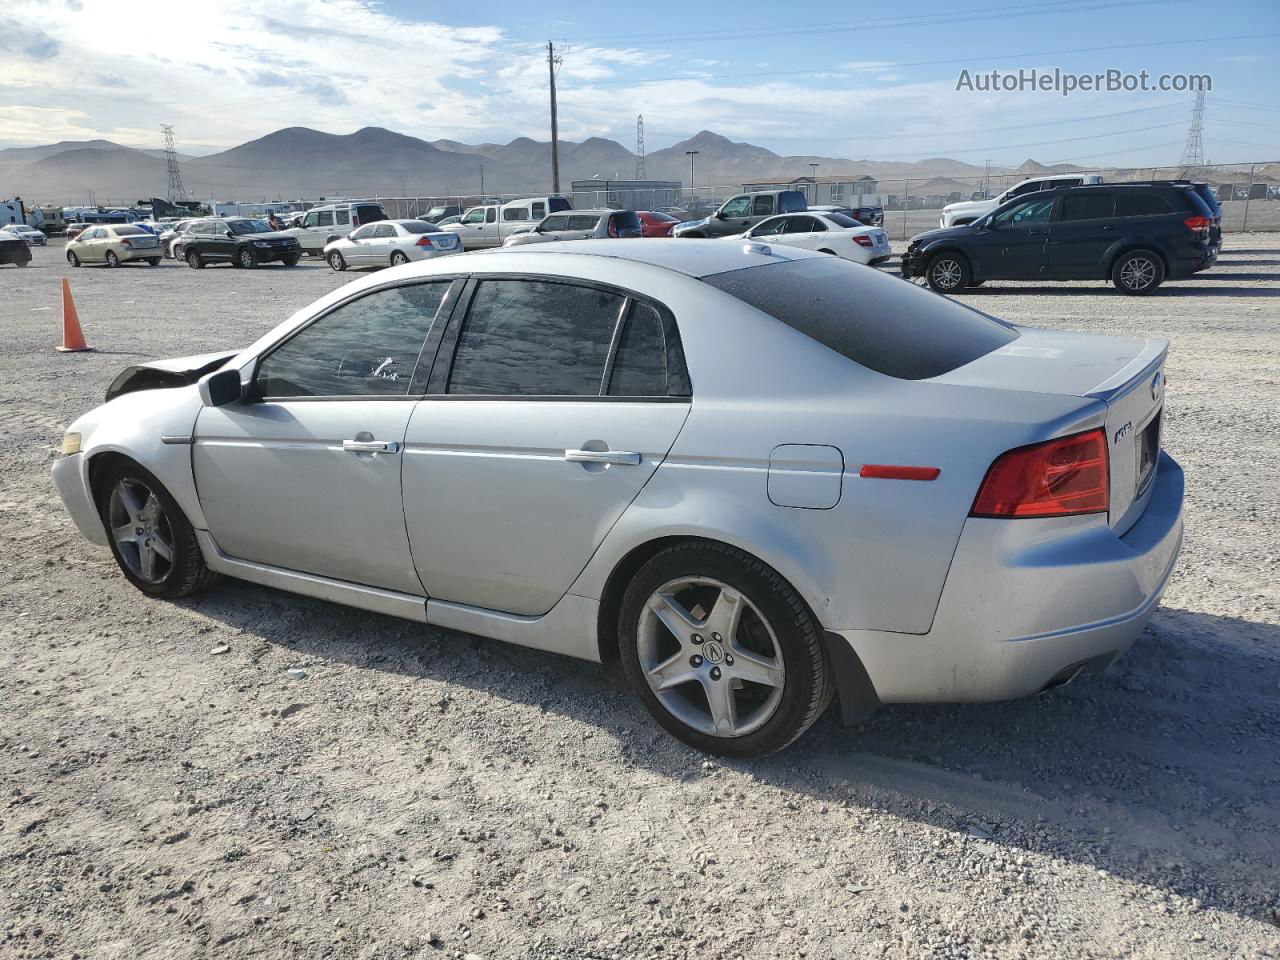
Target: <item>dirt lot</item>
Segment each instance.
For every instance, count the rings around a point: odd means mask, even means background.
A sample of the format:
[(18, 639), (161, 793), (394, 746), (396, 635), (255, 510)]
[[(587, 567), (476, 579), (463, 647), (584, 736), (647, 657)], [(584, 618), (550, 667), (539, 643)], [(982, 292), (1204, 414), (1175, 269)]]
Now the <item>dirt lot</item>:
[[(24, 270), (0, 266), (0, 957), (70, 958), (317, 957), (647, 958), (1280, 957), (1280, 237), (1232, 237), (1217, 269), (1146, 299), (1125, 298), (1097, 284), (989, 284), (967, 301), (1020, 323), (1171, 338), (1166, 445), (1187, 471), (1187, 536), (1183, 558), (1152, 626), (1120, 665), (1042, 698), (989, 706), (892, 708), (848, 731), (830, 714), (786, 754), (759, 763), (713, 763), (658, 732), (611, 670), (228, 581), (187, 603), (146, 601), (69, 525), (48, 474), (63, 425), (99, 401), (110, 378), (131, 361), (239, 346), (346, 278), (319, 266), (195, 272), (179, 266), (68, 270), (55, 243)], [(56, 355), (59, 278), (70, 276), (93, 355)]]

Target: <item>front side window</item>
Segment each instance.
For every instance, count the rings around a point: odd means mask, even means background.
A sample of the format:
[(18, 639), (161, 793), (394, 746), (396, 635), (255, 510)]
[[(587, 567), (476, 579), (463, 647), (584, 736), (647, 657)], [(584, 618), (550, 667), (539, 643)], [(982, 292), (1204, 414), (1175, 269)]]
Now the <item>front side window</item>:
[(442, 281), (376, 291), (337, 308), (318, 319), (260, 361), (255, 380), (259, 395), (268, 398), (361, 396), (406, 396), (422, 346), (451, 281)]
[(1063, 196), (1060, 217), (1061, 222), (1112, 218), (1114, 209), (1113, 194), (1104, 192), (1082, 192), (1072, 191)]
[(705, 276), (702, 280), (770, 316), (862, 366), (892, 377), (915, 380), (939, 376), (990, 352), (1017, 338), (1016, 330), (984, 314), (882, 272), (833, 257), (781, 261)]
[(349, 239), (354, 240), (359, 240), (371, 238), (375, 229), (374, 225), (366, 225), (358, 228), (349, 235)]
[(319, 220), (319, 214), (316, 212), (308, 212), (305, 216), (302, 223), (302, 227), (317, 227)]
[(516, 396), (598, 396), (613, 333), (623, 299), (614, 293), (577, 285), (530, 280), (492, 280), (479, 283), (460, 334), (448, 387), (449, 394)]
[(539, 226), (539, 232), (547, 233), (568, 230), (569, 217), (565, 216), (549, 216)]
[(753, 200), (752, 211), (752, 216), (767, 216), (774, 213), (774, 196), (768, 194), (756, 195)]
[(461, 222), (464, 224), (478, 224), (484, 222), (484, 208), (475, 208), (466, 213)]
[(724, 217), (744, 217), (749, 215), (751, 209), (752, 199), (751, 195), (742, 195), (729, 199), (720, 210)]
[(997, 214), (994, 219), (995, 223), (1006, 227), (1029, 228), (1048, 223), (1052, 211), (1054, 202), (1052, 198), (1042, 198), (1015, 204)]
[(749, 236), (753, 237), (774, 235), (783, 232), (786, 224), (787, 218), (783, 217), (775, 217), (763, 221), (758, 224), (749, 232)]

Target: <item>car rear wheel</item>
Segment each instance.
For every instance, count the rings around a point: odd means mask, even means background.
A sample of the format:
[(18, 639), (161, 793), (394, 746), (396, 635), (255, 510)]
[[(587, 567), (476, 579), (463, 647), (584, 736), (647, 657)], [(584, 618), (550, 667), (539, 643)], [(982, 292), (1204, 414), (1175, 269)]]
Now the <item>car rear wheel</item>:
[(73, 268), (77, 268), (81, 266), (81, 262), (77, 254), (73, 251), (68, 251), (66, 255), (68, 262)]
[(146, 262), (152, 266), (158, 266), (162, 260), (158, 257), (148, 258)]
[(119, 258), (115, 252), (108, 250), (105, 259), (107, 267), (115, 268), (121, 265)]
[(243, 246), (237, 253), (236, 260), (236, 264), (243, 269), (255, 269), (258, 265), (257, 256), (251, 247)]
[(1135, 251), (1122, 255), (1116, 262), (1112, 271), (1112, 283), (1122, 293), (1129, 295), (1143, 295), (1151, 293), (1163, 282), (1165, 275), (1163, 263), (1157, 255), (1148, 251)]
[(206, 565), (192, 526), (170, 494), (152, 474), (133, 462), (124, 461), (110, 469), (99, 486), (99, 512), (107, 532), (113, 556), (128, 580), (142, 592), (154, 597), (177, 598), (206, 588), (218, 578)]
[(959, 254), (945, 252), (936, 255), (931, 259), (926, 271), (927, 282), (932, 289), (941, 293), (952, 293), (965, 288), (971, 279), (970, 268), (966, 258)]
[(408, 263), (409, 259), (407, 255), (401, 251), (394, 251), (391, 255), (390, 260), (391, 266), (399, 266)]
[(194, 269), (203, 269), (206, 265), (204, 259), (196, 249), (188, 249), (185, 258), (188, 266)]
[(663, 550), (642, 567), (628, 587), (622, 600), (619, 628), (620, 653), (629, 684), (653, 716), (670, 734), (703, 751), (735, 757), (755, 757), (779, 750), (799, 737), (831, 702), (834, 688), (819, 627), (802, 598), (775, 570), (735, 548), (716, 544), (682, 544)]

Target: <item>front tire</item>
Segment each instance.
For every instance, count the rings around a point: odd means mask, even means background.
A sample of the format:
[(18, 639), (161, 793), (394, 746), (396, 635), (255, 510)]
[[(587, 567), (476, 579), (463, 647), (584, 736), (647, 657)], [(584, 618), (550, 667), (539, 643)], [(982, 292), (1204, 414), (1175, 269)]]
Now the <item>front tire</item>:
[(327, 261), (332, 270), (339, 272), (346, 270), (347, 266), (345, 259), (340, 251), (334, 250), (327, 256)]
[(156, 257), (154, 258), (147, 258), (147, 263), (151, 266), (157, 266), (161, 263), (161, 258)]
[(236, 259), (236, 264), (243, 269), (255, 269), (258, 265), (258, 260), (256, 255), (252, 248), (244, 246), (237, 252)]
[(293, 267), (297, 265), (299, 261), (299, 256), (289, 256), (282, 259), (282, 264), (287, 267)]
[(968, 261), (963, 255), (949, 252), (944, 252), (936, 255), (931, 259), (926, 270), (926, 278), (929, 285), (934, 291), (945, 294), (951, 294), (964, 289), (971, 282), (971, 271)]
[(81, 266), (81, 262), (77, 254), (73, 251), (68, 251), (66, 256), (69, 263), (73, 268), (78, 268)]
[(801, 735), (829, 705), (835, 690), (818, 624), (800, 595), (772, 568), (743, 552), (721, 544), (687, 543), (662, 550), (638, 571), (623, 596), (619, 625), (619, 649), (629, 685), (659, 723), (676, 738), (703, 751), (733, 757), (757, 757), (782, 749)]
[(1163, 263), (1159, 256), (1149, 251), (1142, 250), (1127, 253), (1121, 256), (1113, 266), (1111, 279), (1116, 289), (1127, 295), (1146, 295), (1152, 293), (1165, 280), (1165, 271)]
[(206, 565), (192, 526), (164, 486), (148, 471), (132, 461), (124, 461), (110, 468), (98, 486), (98, 509), (107, 533), (113, 555), (127, 579), (144, 594), (159, 598), (177, 598), (205, 589), (218, 578)]

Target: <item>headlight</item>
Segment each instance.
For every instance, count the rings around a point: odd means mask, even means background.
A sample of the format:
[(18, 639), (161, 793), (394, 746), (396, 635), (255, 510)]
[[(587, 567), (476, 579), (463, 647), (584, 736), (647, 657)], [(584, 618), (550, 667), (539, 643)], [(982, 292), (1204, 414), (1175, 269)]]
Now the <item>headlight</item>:
[(80, 453), (81, 448), (81, 433), (68, 432), (63, 434), (60, 450), (60, 454), (64, 456)]
[(266, 241), (252, 241), (253, 245), (259, 247), (269, 247), (270, 243)]

